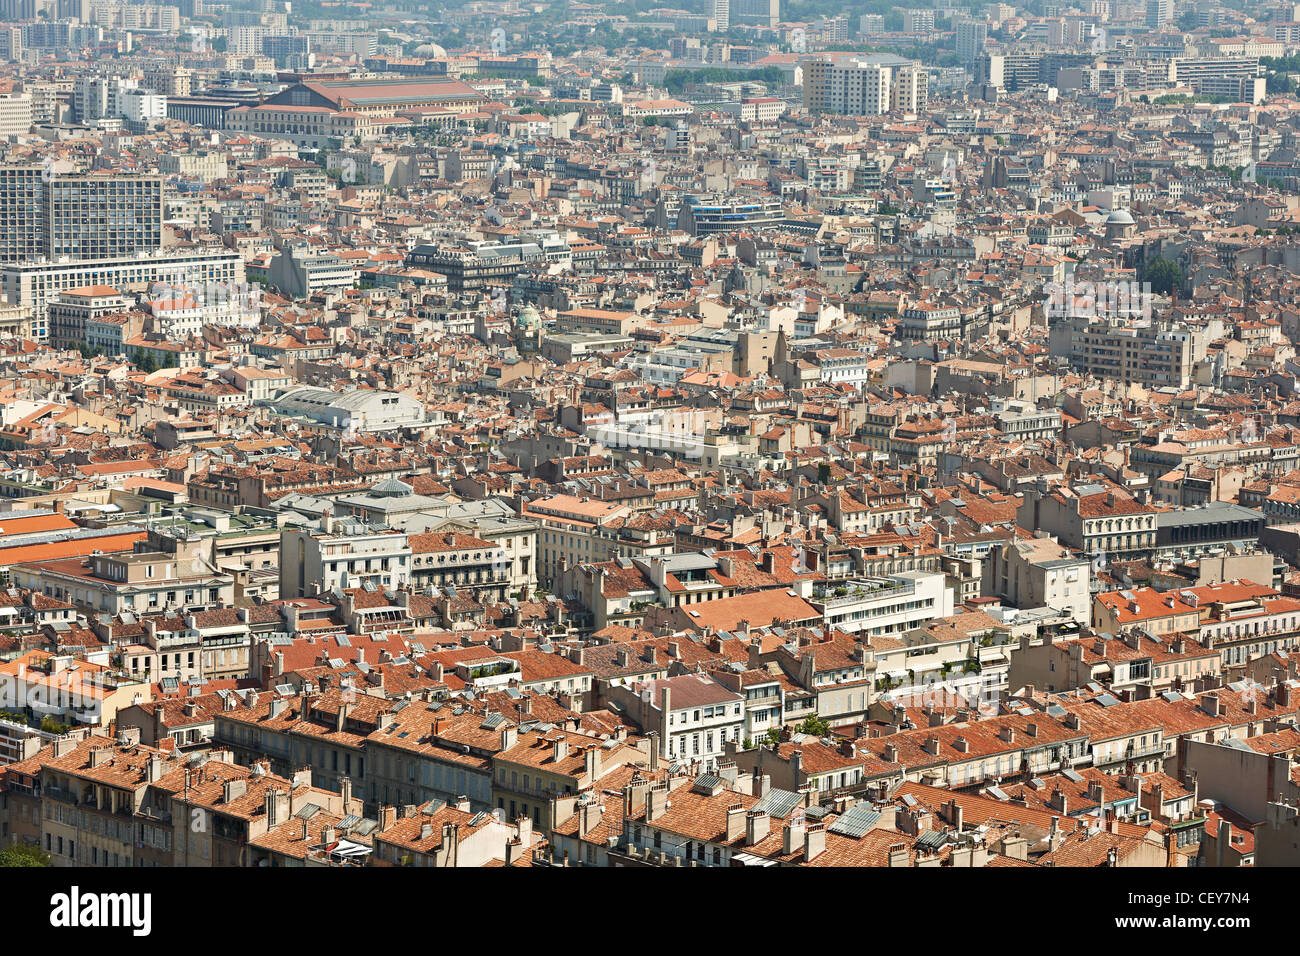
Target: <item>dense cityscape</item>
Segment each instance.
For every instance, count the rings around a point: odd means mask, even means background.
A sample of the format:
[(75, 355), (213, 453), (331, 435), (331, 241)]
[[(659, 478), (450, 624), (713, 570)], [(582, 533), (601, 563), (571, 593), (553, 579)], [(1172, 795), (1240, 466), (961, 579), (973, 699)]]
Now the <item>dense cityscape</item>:
[[(821, 0), (695, 0), (684, 10), (640, 0), (469, 0), (465, 2), (0, 0), (0, 866), (96, 868), (1259, 868), (1300, 864), (1300, 3), (1269, 0), (936, 0), (933, 7)], [(89, 923), (74, 885), (53, 925)]]

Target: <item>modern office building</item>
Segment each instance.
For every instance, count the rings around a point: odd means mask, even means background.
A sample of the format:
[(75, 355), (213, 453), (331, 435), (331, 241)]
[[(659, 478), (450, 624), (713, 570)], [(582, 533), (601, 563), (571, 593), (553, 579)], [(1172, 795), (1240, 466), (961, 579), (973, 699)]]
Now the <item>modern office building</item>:
[(734, 0), (731, 6), (731, 19), (738, 23), (751, 23), (770, 27), (776, 26), (780, 19), (780, 0)]
[(158, 250), (162, 245), (163, 178), (158, 175), (128, 176), (91, 174), (83, 176), (56, 176), (45, 188), (47, 239), (46, 255), (84, 260), (127, 255)]
[(19, 262), (59, 257), (81, 260), (115, 257), (155, 251), (162, 246), (163, 178), (158, 175), (58, 175), (38, 166), (4, 166), (0, 168), (0, 262)]
[(780, 198), (773, 196), (739, 197), (700, 197), (690, 196), (683, 199), (677, 221), (677, 226), (693, 235), (704, 235), (779, 223), (784, 217), (783, 207)]
[(124, 292), (145, 291), (158, 284), (194, 286), (215, 283), (244, 282), (245, 275), (243, 258), (234, 250), (201, 248), (177, 252), (144, 253), (132, 256), (61, 262), (35, 260), (7, 264), (0, 272), (0, 290), (8, 301), (32, 309), (33, 338), (44, 339), (47, 333), (47, 311), (50, 301), (59, 293), (80, 287), (100, 285), (111, 287)]
[(0, 233), (0, 263), (32, 260), (43, 256), (45, 248), (44, 231), (45, 185), (40, 166), (0, 166)]
[(963, 65), (973, 65), (981, 53), (988, 38), (988, 25), (984, 20), (962, 19), (956, 24), (956, 51)]
[(1174, 0), (1146, 0), (1145, 7), (1145, 20), (1147, 28), (1157, 30), (1174, 20)]

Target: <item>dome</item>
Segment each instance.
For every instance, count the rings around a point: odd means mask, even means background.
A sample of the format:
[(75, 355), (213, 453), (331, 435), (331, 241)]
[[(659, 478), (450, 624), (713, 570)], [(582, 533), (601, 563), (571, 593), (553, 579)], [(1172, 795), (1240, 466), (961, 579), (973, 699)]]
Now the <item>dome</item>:
[(370, 496), (375, 498), (392, 497), (403, 497), (413, 495), (414, 487), (394, 478), (389, 478), (379, 482), (370, 489)]
[(446, 49), (434, 43), (426, 43), (417, 47), (413, 55), (425, 57), (447, 57)]
[(1134, 225), (1135, 221), (1127, 209), (1117, 209), (1112, 211), (1106, 221), (1106, 225)]
[(517, 324), (520, 329), (529, 329), (537, 327), (540, 323), (540, 315), (537, 309), (533, 305), (528, 304), (521, 309), (517, 317)]

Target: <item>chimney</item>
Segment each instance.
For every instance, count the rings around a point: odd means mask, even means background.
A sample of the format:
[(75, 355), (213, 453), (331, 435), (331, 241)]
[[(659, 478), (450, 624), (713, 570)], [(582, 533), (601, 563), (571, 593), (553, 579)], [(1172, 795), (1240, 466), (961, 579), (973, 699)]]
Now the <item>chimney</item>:
[(646, 816), (647, 822), (651, 822), (660, 817), (666, 809), (669, 791), (666, 783), (661, 783), (650, 787), (646, 795)]
[(825, 850), (826, 840), (825, 827), (820, 823), (806, 825), (804, 833), (804, 863), (810, 862), (815, 859)]
[(909, 855), (906, 843), (898, 843), (890, 846), (888, 857), (888, 866), (892, 868), (895, 867), (907, 867), (909, 864)]
[(223, 802), (227, 804), (244, 795), (247, 790), (247, 781), (244, 779), (230, 779), (223, 782)]
[(740, 838), (746, 831), (746, 815), (743, 805), (738, 802), (728, 807), (726, 815), (726, 841), (730, 843)]
[(938, 755), (940, 747), (940, 741), (937, 735), (931, 735), (924, 740), (924, 751), (933, 755)]
[(1211, 716), (1218, 717), (1221, 712), (1221, 703), (1217, 694), (1206, 694), (1202, 699), (1202, 705), (1204, 712)]
[(1056, 787), (1050, 797), (1049, 804), (1052, 808), (1058, 810), (1061, 814), (1068, 815), (1068, 796), (1058, 787)]
[(962, 808), (958, 803), (954, 797), (945, 806), (948, 817), (948, 821), (957, 832), (961, 832), (963, 824), (963, 812)]
[(762, 810), (749, 810), (746, 815), (746, 845), (751, 847), (762, 841), (769, 834), (770, 820), (768, 814)]
[(558, 763), (566, 758), (568, 754), (568, 742), (567, 737), (560, 737), (554, 741), (554, 751), (553, 758), (554, 762)]
[(396, 820), (396, 808), (393, 806), (381, 806), (379, 813), (379, 832), (382, 833), (390, 829), (394, 824)]

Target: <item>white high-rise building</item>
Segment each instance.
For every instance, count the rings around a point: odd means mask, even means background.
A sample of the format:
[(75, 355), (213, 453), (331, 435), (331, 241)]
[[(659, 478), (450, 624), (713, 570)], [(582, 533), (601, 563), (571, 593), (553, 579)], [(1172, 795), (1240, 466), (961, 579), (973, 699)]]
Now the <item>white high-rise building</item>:
[(904, 66), (894, 69), (890, 106), (893, 111), (908, 113), (917, 113), (924, 109), (928, 101), (928, 72), (920, 66)]
[(894, 110), (917, 112), (924, 108), (928, 94), (927, 74), (924, 69), (913, 64), (895, 66), (852, 59), (838, 63), (829, 58), (816, 58), (804, 62), (804, 105), (808, 110), (847, 115), (878, 115)]
[(0, 138), (4, 138), (22, 135), (30, 131), (33, 122), (32, 99), (30, 93), (0, 93)]
[(958, 22), (956, 28), (956, 51), (963, 65), (972, 65), (983, 50), (988, 38), (988, 26), (986, 22), (977, 20), (963, 19)]
[(720, 32), (728, 30), (730, 23), (730, 0), (713, 0), (713, 18), (716, 22), (716, 29)]

